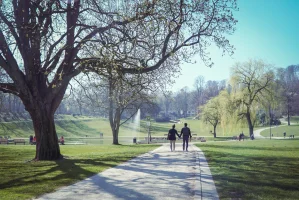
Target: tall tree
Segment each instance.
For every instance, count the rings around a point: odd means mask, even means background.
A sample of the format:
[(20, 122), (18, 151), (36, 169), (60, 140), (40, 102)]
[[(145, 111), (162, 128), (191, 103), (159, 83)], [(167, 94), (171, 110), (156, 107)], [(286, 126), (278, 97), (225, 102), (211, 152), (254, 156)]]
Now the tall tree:
[(193, 94), (194, 94), (193, 96), (193, 100), (195, 104), (196, 107), (200, 107), (199, 106), (204, 104), (204, 92), (205, 78), (203, 76), (199, 76), (195, 79), (194, 86), (195, 90)]
[[(93, 37), (97, 34), (102, 34), (109, 30), (144, 18), (150, 15), (153, 8), (153, 4), (148, 4), (124, 19), (118, 21), (114, 16), (117, 14), (104, 11), (105, 5), (99, 7), (97, 1), (66, 0), (68, 1), (53, 0), (49, 1), (13, 0), (14, 1), (4, 0), (0, 12), (0, 65), (9, 78), (0, 84), (0, 89), (4, 92), (11, 93), (20, 97), (32, 119), (37, 140), (35, 159), (40, 160), (48, 160), (57, 159), (61, 157), (54, 121), (54, 114), (62, 99), (71, 78), (80, 73), (82, 68), (82, 59), (88, 57), (83, 54), (84, 48), (101, 41), (93, 41)], [(99, 16), (103, 20), (99, 25)]]
[[(37, 0), (3, 0), (0, 9), (0, 67), (5, 72), (7, 79), (0, 83), (1, 91), (19, 96), (32, 119), (37, 140), (35, 160), (53, 160), (61, 157), (54, 121), (54, 114), (62, 100), (70, 80), (88, 66), (95, 68), (99, 71), (106, 70), (112, 60), (118, 63), (112, 67), (120, 67), (123, 73), (133, 73), (138, 74), (155, 70), (163, 67), (163, 63), (175, 55), (179, 55), (180, 60), (187, 60), (194, 54), (199, 53), (206, 65), (212, 65), (206, 49), (212, 40), (219, 47), (230, 54), (234, 51), (225, 35), (234, 33), (236, 21), (233, 16), (233, 11), (237, 9), (235, 0), (201, 1), (169, 1), (147, 0), (137, 1), (133, 0), (125, 1), (121, 0), (114, 2), (115, 6), (111, 7), (112, 1), (94, 0), (51, 0), (47, 1)], [(100, 52), (98, 56), (93, 55), (96, 50)]]
[(217, 135), (216, 133), (216, 129), (219, 122), (220, 124), (221, 118), (221, 109), (220, 96), (216, 96), (208, 101), (205, 105), (201, 107), (201, 114), (202, 120), (210, 123), (213, 127), (214, 133), (213, 131), (214, 137), (215, 139)]
[(285, 105), (286, 109), (288, 125), (290, 125), (290, 117), (295, 107), (296, 97), (298, 98), (299, 90), (299, 65), (291, 65), (286, 68), (282, 68), (278, 69), (277, 74), (277, 79), (278, 84), (280, 87), (277, 92), (280, 92), (280, 96)]
[[(146, 104), (149, 106), (152, 104), (155, 94), (155, 84), (149, 73), (143, 74), (137, 75), (116, 73), (116, 71), (108, 71), (109, 73), (105, 74), (101, 74), (101, 79), (99, 79), (98, 74), (88, 73), (88, 77), (87, 81), (83, 75), (77, 83), (81, 86), (81, 91), (84, 91), (85, 95), (81, 95), (81, 105), (84, 101), (85, 98), (89, 100), (83, 104), (89, 105), (99, 113), (108, 117), (113, 138), (113, 144), (119, 144), (119, 128), (136, 114), (138, 110)], [(142, 75), (144, 78), (139, 78)]]
[(232, 69), (231, 83), (237, 92), (238, 97), (236, 100), (239, 106), (238, 114), (240, 118), (246, 118), (248, 124), (250, 136), (253, 134), (255, 114), (256, 103), (263, 101), (263, 94), (265, 97), (267, 93), (271, 93), (271, 86), (274, 82), (274, 74), (272, 70), (271, 66), (260, 60), (251, 60), (241, 63), (236, 63)]
[(218, 95), (220, 91), (221, 87), (219, 87), (219, 83), (218, 81), (214, 81), (210, 80), (206, 82), (205, 86), (205, 90), (204, 92), (206, 100), (208, 100)]
[(177, 111), (181, 116), (182, 117), (186, 118), (187, 116), (187, 111), (188, 111), (191, 99), (191, 95), (188, 87), (184, 87), (177, 92), (175, 96), (175, 106)]

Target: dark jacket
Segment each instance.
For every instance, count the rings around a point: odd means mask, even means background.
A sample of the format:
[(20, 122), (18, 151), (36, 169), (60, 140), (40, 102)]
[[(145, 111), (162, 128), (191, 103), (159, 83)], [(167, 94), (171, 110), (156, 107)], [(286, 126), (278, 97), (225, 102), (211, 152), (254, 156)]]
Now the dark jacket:
[(180, 136), (184, 135), (183, 136), (183, 138), (189, 138), (190, 137), (191, 139), (192, 135), (191, 137), (191, 132), (189, 128), (187, 127), (185, 127), (181, 129), (181, 133)]
[(168, 140), (176, 140), (176, 134), (179, 138), (179, 135), (176, 129), (170, 129), (168, 133)]

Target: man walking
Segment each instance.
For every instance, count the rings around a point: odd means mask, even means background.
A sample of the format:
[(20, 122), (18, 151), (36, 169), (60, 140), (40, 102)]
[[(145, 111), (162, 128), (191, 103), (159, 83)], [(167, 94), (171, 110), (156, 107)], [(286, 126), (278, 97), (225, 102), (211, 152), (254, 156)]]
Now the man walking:
[(168, 135), (168, 139), (170, 142), (170, 149), (171, 151), (175, 151), (175, 147), (176, 135), (179, 137), (181, 136), (178, 134), (176, 129), (175, 128), (175, 124), (174, 126), (173, 124), (172, 129), (169, 130)]
[(188, 146), (189, 136), (191, 140), (192, 137), (191, 132), (189, 128), (187, 127), (187, 123), (185, 123), (183, 128), (181, 130), (180, 138), (183, 134), (183, 151), (186, 151), (184, 150), (188, 151)]

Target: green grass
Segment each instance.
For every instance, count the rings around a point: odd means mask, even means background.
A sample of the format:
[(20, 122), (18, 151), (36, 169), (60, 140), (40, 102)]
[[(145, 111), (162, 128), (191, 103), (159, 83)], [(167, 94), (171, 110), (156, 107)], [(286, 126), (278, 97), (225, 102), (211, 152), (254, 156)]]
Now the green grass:
[(298, 183), (299, 175), (299, 140), (254, 140), (256, 141), (234, 142), (222, 142), (206, 143), (198, 145), (204, 152), (209, 164), (220, 198), (221, 199), (246, 199), (251, 200), (266, 199), (270, 200), (293, 199), (298, 199), (299, 195), (299, 187)]
[(68, 185), (100, 172), (108, 168), (113, 167), (138, 155), (149, 151), (155, 149), (158, 145), (114, 145), (106, 146), (84, 145), (69, 145), (61, 146), (61, 152), (67, 158), (59, 161), (51, 161), (29, 162), (35, 155), (34, 146), (24, 145), (26, 146), (16, 145), (2, 145), (0, 148), (0, 196), (1, 200), (15, 199), (20, 200), (33, 198), (42, 194), (53, 191), (62, 186)]
[[(108, 120), (103, 118), (93, 118), (84, 116), (76, 117), (69, 115), (59, 115), (55, 122), (58, 137), (64, 136), (67, 143), (69, 141), (82, 142), (88, 144), (112, 144), (112, 137), (110, 125)], [(31, 121), (22, 121), (18, 122), (12, 122), (0, 123), (0, 136), (9, 136), (12, 138), (23, 138), (28, 139), (30, 135), (34, 135), (34, 132)], [(125, 144), (132, 144), (132, 137), (136, 137), (140, 140), (144, 140), (148, 133), (148, 128), (145, 121), (143, 119), (140, 124), (140, 131), (133, 130), (132, 122), (129, 120), (128, 122), (120, 127), (119, 138), (120, 143)], [(213, 136), (210, 132), (212, 129), (211, 125), (204, 123), (200, 120), (194, 120), (189, 118), (187, 119), (182, 119), (180, 124), (176, 124), (176, 128), (179, 133), (183, 125), (186, 121), (191, 129), (192, 134), (197, 134), (197, 136), (204, 136), (210, 138)], [(153, 137), (158, 136), (164, 136), (174, 123), (158, 123), (152, 120), (151, 125), (151, 134)], [(217, 136), (226, 137), (230, 137), (234, 135), (238, 135), (242, 130), (248, 136), (248, 129), (236, 127), (234, 128), (222, 127), (219, 125), (217, 129)], [(94, 141), (86, 138), (99, 138), (101, 132), (102, 134), (103, 132), (105, 140)], [(224, 140), (223, 139), (214, 139), (211, 141), (220, 140)]]
[(61, 120), (55, 122), (56, 126), (57, 135), (59, 136), (63, 135), (65, 137), (82, 137), (89, 136), (93, 137), (95, 136), (99, 136), (101, 132), (88, 126), (84, 123), (84, 120), (80, 121), (76, 120)]
[[(197, 136), (211, 136), (213, 135), (209, 132), (213, 129), (211, 125), (204, 123), (200, 120), (186, 119), (181, 119), (181, 124), (176, 123), (176, 128), (179, 132), (183, 126), (186, 121), (191, 130), (192, 134), (197, 134)], [(130, 136), (134, 137), (137, 136), (141, 138), (147, 136), (147, 130), (146, 121), (142, 120), (141, 123), (140, 132), (137, 133), (133, 130), (131, 121), (127, 122), (127, 123), (120, 127), (120, 131), (119, 136)], [(95, 130), (100, 130), (100, 132), (104, 133), (104, 136), (111, 135), (111, 131), (109, 123), (107, 119), (91, 119), (93, 120), (81, 122), (89, 127)], [(173, 123), (167, 122), (163, 123), (151, 121), (151, 132), (152, 136), (163, 136), (168, 133), (168, 130), (172, 127)], [(248, 135), (248, 128), (244, 127), (242, 128), (238, 127), (234, 128), (231, 128), (229, 132), (224, 133), (223, 128), (224, 127), (218, 126), (217, 131), (217, 136), (228, 136), (239, 135), (239, 133), (243, 131), (244, 133)]]
[(291, 122), (297, 124), (299, 124), (299, 116), (292, 116), (290, 119)]
[[(87, 135), (90, 136), (94, 137), (99, 136), (100, 131), (87, 126), (84, 122), (86, 121), (93, 120), (92, 118), (83, 117), (79, 118), (75, 118), (70, 116), (66, 116), (65, 119), (59, 119), (55, 121), (57, 134), (59, 136), (64, 135), (62, 136), (71, 137), (82, 137)], [(34, 135), (34, 131), (33, 126), (31, 121), (16, 121), (12, 122), (8, 122), (0, 123), (0, 136), (9, 136), (12, 138), (29, 138), (30, 135)]]
[[(284, 126), (274, 127), (276, 128), (271, 128), (271, 135), (272, 133), (274, 137), (283, 137), (283, 133), (286, 132), (286, 137), (288, 140), (289, 136), (289, 135), (293, 135), (296, 137), (294, 138), (299, 137), (299, 125), (292, 125), (288, 126), (286, 125), (282, 125)], [(270, 136), (270, 129), (268, 129), (261, 132), (262, 137), (263, 136), (268, 137)]]

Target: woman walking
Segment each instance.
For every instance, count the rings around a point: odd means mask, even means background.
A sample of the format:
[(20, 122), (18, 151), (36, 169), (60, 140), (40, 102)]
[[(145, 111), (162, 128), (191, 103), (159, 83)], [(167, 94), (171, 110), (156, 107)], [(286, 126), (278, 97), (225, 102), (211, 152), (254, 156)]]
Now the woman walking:
[(179, 137), (180, 137), (176, 129), (175, 128), (175, 124), (174, 126), (173, 124), (172, 129), (169, 130), (168, 135), (168, 139), (170, 142), (170, 149), (171, 151), (175, 151), (175, 147), (176, 135)]

